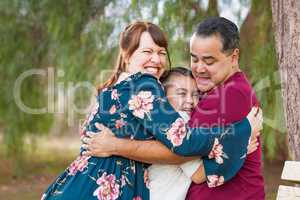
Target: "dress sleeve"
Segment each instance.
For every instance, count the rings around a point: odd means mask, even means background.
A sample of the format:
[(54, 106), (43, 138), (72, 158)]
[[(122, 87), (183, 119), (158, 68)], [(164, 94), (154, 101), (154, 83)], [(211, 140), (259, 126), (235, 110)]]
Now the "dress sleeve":
[(129, 93), (127, 101), (123, 98), (124, 106), (128, 106), (129, 110), (138, 122), (145, 128), (145, 132), (152, 133), (154, 137), (175, 153), (182, 156), (194, 156), (196, 155), (203, 156), (204, 167), (209, 183), (213, 181), (213, 177), (219, 180), (216, 185), (208, 184), (211, 186), (217, 186), (230, 179), (236, 174), (244, 162), (251, 130), (249, 122), (246, 118), (241, 121), (225, 127), (201, 128), (189, 128), (184, 121), (167, 100), (162, 87), (155, 77), (151, 75), (145, 74), (131, 84), (131, 88), (127, 88)]

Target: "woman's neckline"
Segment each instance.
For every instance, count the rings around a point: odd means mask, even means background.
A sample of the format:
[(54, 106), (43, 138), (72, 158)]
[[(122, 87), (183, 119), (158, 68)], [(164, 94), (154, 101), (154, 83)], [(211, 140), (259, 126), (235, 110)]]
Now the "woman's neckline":
[(113, 85), (107, 88), (114, 88), (118, 86), (124, 84), (122, 83), (127, 82), (140, 76), (141, 75), (146, 74), (150, 76), (154, 77), (158, 80), (159, 84), (160, 82), (156, 77), (149, 73), (138, 72), (134, 73), (121, 72), (119, 77), (116, 83)]
[(116, 85), (120, 83), (125, 80), (132, 75), (134, 75), (126, 72), (121, 72), (121, 73), (117, 81), (114, 85)]

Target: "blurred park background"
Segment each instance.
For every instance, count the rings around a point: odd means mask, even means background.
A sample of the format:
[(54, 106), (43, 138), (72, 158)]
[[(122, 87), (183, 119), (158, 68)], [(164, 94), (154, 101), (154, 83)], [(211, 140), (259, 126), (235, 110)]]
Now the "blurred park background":
[(241, 67), (247, 74), (258, 94), (264, 113), (264, 128), (262, 136), (263, 148), (264, 172), (266, 183), (267, 199), (275, 199), (284, 160), (289, 159), (281, 95), (281, 87), (275, 49), (272, 21), (271, 4), (269, 0), (159, 0), (155, 1), (137, 0), (87, 0), (83, 1), (67, 0), (0, 0), (0, 81), (0, 199), (13, 200), (21, 198), (25, 200), (38, 199), (48, 185), (77, 155), (80, 142), (78, 131), (81, 120), (85, 117), (90, 100), (95, 91), (93, 87), (104, 81), (116, 62), (119, 32), (130, 22), (139, 19), (151, 21), (161, 26), (169, 38), (172, 66), (189, 66), (188, 41), (196, 24), (208, 16), (223, 16), (235, 22), (239, 26), (241, 35)]

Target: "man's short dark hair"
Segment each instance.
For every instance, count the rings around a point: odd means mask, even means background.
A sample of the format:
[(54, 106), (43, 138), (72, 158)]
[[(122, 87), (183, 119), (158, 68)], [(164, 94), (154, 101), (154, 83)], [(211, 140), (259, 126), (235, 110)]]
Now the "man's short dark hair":
[(235, 48), (239, 48), (239, 42), (240, 38), (238, 28), (234, 23), (227, 19), (222, 17), (211, 17), (204, 20), (200, 23), (199, 23), (197, 27), (196, 34), (198, 36), (204, 37), (208, 37), (213, 35), (217, 35), (221, 38), (222, 46), (223, 46), (222, 51), (225, 52), (232, 52)]

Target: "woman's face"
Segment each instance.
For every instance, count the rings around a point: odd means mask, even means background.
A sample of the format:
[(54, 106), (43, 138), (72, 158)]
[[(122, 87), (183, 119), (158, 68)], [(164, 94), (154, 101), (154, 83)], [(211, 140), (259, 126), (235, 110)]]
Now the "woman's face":
[(167, 52), (165, 48), (163, 47), (158, 46), (153, 40), (149, 32), (143, 32), (141, 36), (139, 46), (129, 58), (127, 61), (126, 72), (133, 74), (138, 72), (149, 73), (153, 75), (158, 78), (161, 76), (165, 68), (166, 64), (167, 56)]
[(200, 98), (199, 93), (196, 82), (193, 78), (182, 75), (171, 75), (171, 76), (168, 82), (168, 86), (166, 91), (167, 97), (170, 103), (174, 108), (177, 111), (183, 111), (188, 113), (190, 115), (193, 109), (198, 103)]

